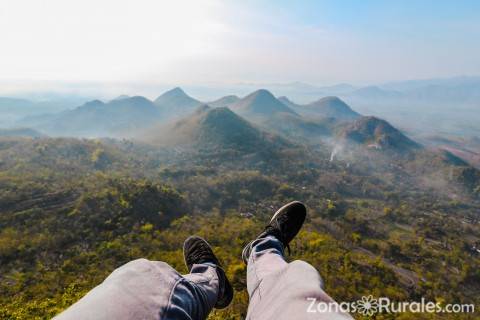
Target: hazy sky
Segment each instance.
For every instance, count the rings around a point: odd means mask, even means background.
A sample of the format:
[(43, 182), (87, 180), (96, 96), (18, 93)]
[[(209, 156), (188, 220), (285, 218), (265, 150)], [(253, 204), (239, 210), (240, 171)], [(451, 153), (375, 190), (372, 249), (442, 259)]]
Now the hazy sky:
[(194, 84), (256, 82), (260, 83), (301, 81), (316, 84), (331, 84), (339, 82), (370, 83), (394, 80), (480, 74), (480, 1), (445, 0), (391, 1), (340, 0), (324, 1), (280, 1), (176, 0), (172, 1), (152, 0), (0, 0), (0, 82), (5, 86), (14, 86), (37, 81), (44, 84), (59, 82), (85, 82), (167, 84)]

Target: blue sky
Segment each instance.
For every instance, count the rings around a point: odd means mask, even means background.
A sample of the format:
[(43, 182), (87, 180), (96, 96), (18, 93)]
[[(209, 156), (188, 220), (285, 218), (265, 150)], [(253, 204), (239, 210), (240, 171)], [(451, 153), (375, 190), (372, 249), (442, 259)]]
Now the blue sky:
[(280, 10), (293, 17), (300, 23), (337, 28), (360, 32), (368, 32), (381, 33), (385, 30), (402, 32), (407, 30), (430, 34), (432, 30), (448, 31), (452, 25), (465, 25), (469, 23), (475, 24), (478, 32), (480, 2), (471, 0), (448, 1), (444, 0), (428, 0), (380, 1), (366, 0), (362, 1), (354, 0), (321, 1), (290, 1), (281, 0), (277, 1), (250, 1), (250, 3), (259, 5), (260, 10)]
[(373, 1), (333, 0), (329, 1), (243, 0), (177, 0), (173, 1), (143, 0), (86, 0), (82, 1), (48, 0), (0, 1), (0, 36), (2, 43), (0, 54), (0, 81), (3, 89), (25, 87), (33, 84), (48, 87), (58, 83), (114, 83), (118, 85), (195, 84), (270, 83), (301, 81), (316, 84), (332, 84), (342, 82), (366, 84), (409, 79), (418, 79), (467, 75), (480, 75), (480, 1), (463, 0)]

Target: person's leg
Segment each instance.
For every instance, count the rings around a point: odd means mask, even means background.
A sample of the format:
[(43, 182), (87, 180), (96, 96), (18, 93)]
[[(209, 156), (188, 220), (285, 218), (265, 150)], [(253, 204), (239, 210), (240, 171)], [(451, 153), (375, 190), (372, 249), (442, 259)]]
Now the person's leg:
[[(203, 319), (196, 315), (207, 313), (213, 306), (217, 298), (218, 282), (214, 266), (202, 265), (195, 275), (198, 279), (203, 278), (204, 282), (199, 281), (199, 285), (192, 281), (188, 280), (164, 262), (151, 261), (144, 259), (139, 259), (130, 262), (120, 267), (110, 274), (100, 285), (96, 287), (76, 303), (55, 318), (59, 320), (74, 319), (172, 319), (171, 315), (175, 315), (177, 319)], [(196, 309), (191, 306), (195, 304), (206, 311)]]
[(183, 276), (183, 279), (179, 280), (171, 293), (169, 301), (169, 305), (164, 314), (160, 319), (205, 319), (213, 308), (217, 302), (220, 290), (220, 282), (217, 270), (217, 266), (211, 263), (204, 263), (202, 264), (194, 264), (189, 274)]
[[(258, 238), (248, 244), (243, 251), (243, 258), (247, 263), (247, 287), (250, 299), (247, 318), (252, 320), (285, 319), (352, 319), (348, 314), (337, 312), (317, 312), (316, 303), (336, 303), (323, 290), (323, 282), (317, 270), (306, 262), (300, 261), (286, 262), (284, 258), (284, 249), (296, 235), (303, 224), (306, 214), (306, 208), (299, 202), (293, 202), (278, 210), (265, 230)], [(315, 307), (310, 307), (315, 300)]]
[(73, 319), (155, 319), (159, 320), (176, 319), (194, 320), (206, 318), (213, 307), (222, 308), (227, 306), (231, 302), (233, 292), (229, 291), (230, 285), (216, 258), (208, 245), (202, 238), (192, 237), (185, 241), (184, 251), (186, 263), (190, 273), (184, 276), (181, 275), (166, 263), (141, 259), (129, 262), (117, 269), (106, 278), (104, 282), (92, 290), (76, 303), (55, 318), (60, 320)]
[(288, 265), (283, 256), (283, 245), (273, 236), (265, 236), (267, 237), (255, 239), (251, 244), (252, 250), (248, 258), (247, 269), (247, 289), (250, 297), (258, 287), (262, 280), (267, 278), (270, 275), (278, 273), (288, 266)]

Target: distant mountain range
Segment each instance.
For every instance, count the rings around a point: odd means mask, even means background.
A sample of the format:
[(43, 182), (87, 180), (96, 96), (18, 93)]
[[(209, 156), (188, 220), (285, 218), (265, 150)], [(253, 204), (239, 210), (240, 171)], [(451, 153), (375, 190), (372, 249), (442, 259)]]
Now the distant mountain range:
[[(158, 123), (164, 123), (187, 116), (204, 103), (189, 96), (180, 88), (174, 88), (159, 96), (154, 102), (140, 96), (131, 97), (123, 95), (107, 102), (92, 100), (74, 109), (55, 114), (28, 117), (19, 122), (18, 126), (35, 128), (50, 135), (84, 136), (88, 137), (99, 136), (107, 136), (126, 137), (134, 135), (136, 130), (143, 130)], [(293, 130), (297, 136), (300, 131), (304, 134), (326, 134), (330, 129), (325, 128), (326, 120), (333, 123), (338, 120), (350, 120), (360, 116), (345, 103), (336, 97), (327, 97), (306, 105), (283, 102), (275, 97), (268, 90), (260, 89), (241, 98), (232, 95), (224, 97), (210, 103), (210, 107), (228, 107), (234, 112), (259, 125), (285, 133)]]
[[(171, 133), (162, 135), (172, 137), (172, 133), (188, 132), (186, 124), (190, 124), (192, 132), (203, 137), (205, 130), (195, 131), (199, 124), (194, 121), (212, 113), (212, 120), (222, 118), (213, 116), (217, 112), (224, 117), (225, 122), (231, 124), (230, 129), (237, 128), (231, 115), (239, 116), (251, 126), (263, 132), (267, 131), (294, 141), (304, 143), (318, 143), (325, 139), (339, 139), (377, 149), (402, 151), (415, 149), (421, 146), (417, 143), (386, 121), (378, 117), (364, 117), (358, 112), (352, 109), (346, 101), (337, 96), (326, 96), (306, 104), (298, 103), (285, 96), (277, 98), (269, 91), (265, 89), (256, 90), (242, 97), (231, 95), (224, 96), (207, 104), (190, 96), (182, 89), (177, 87), (162, 94), (153, 101), (141, 96), (121, 95), (109, 101), (92, 100), (75, 108), (57, 113), (28, 116), (16, 122), (16, 127), (34, 129), (40, 133), (55, 136), (106, 137), (135, 137), (146, 132), (153, 128), (165, 127), (179, 120), (176, 127), (171, 128)], [(371, 101), (402, 97), (405, 91), (412, 92), (422, 87), (421, 83), (390, 84), (387, 89), (373, 86), (369, 87), (357, 88), (347, 85), (340, 85), (328, 88), (350, 98), (355, 97), (359, 99), (367, 98)], [(0, 102), (9, 103), (11, 109), (21, 105), (28, 105), (28, 100), (16, 100), (0, 99)], [(465, 150), (462, 154), (469, 155), (470, 159), (474, 159), (470, 150)], [(303, 86), (304, 90), (313, 90), (313, 87)], [(212, 111), (220, 107), (222, 111)]]
[(115, 99), (105, 103), (99, 100), (94, 100), (86, 103), (72, 110), (68, 110), (57, 114), (37, 116), (24, 119), (19, 125), (30, 126), (48, 134), (60, 136), (83, 136), (87, 137), (102, 136), (123, 135), (128, 136), (133, 131), (150, 124), (160, 118), (161, 111), (152, 101), (140, 96), (119, 99)]
[[(406, 138), (387, 123), (376, 119), (375, 128), (371, 128), (374, 117), (364, 123), (364, 119), (341, 99), (333, 96), (325, 97), (305, 105), (294, 103), (286, 97), (277, 98), (270, 92), (264, 89), (257, 90), (241, 98), (232, 95), (224, 97), (210, 103), (213, 107), (220, 106), (215, 109), (186, 94), (182, 89), (177, 87), (162, 94), (154, 102), (140, 96), (131, 97), (123, 95), (107, 102), (95, 100), (86, 103), (74, 109), (51, 115), (44, 115), (25, 119), (20, 125), (30, 126), (48, 134), (70, 136), (110, 136), (125, 137), (134, 136), (139, 132), (146, 132), (151, 127), (162, 126), (177, 119), (182, 119), (169, 129), (179, 138), (183, 136), (192, 142), (208, 135), (213, 141), (217, 140), (219, 133), (214, 134), (199, 125), (207, 123), (213, 128), (224, 130), (222, 136), (231, 138), (235, 135), (244, 135), (244, 139), (255, 141), (252, 134), (246, 135), (246, 131), (252, 133), (253, 127), (247, 120), (267, 129), (290, 138), (301, 138), (305, 140), (334, 135), (335, 129), (343, 122), (350, 122), (360, 118), (360, 121), (353, 122), (349, 133), (344, 133), (344, 137), (350, 138), (357, 142), (359, 135), (353, 134), (354, 130), (361, 131), (362, 137), (376, 143), (406, 145)], [(371, 139), (366, 138), (368, 134), (377, 134)], [(385, 136), (380, 140), (379, 135)], [(214, 125), (215, 120), (220, 123)], [(167, 135), (172, 139), (172, 134)]]
[[(277, 98), (266, 89), (257, 90), (242, 97), (228, 95), (213, 101), (208, 105), (190, 96), (178, 87), (166, 92), (153, 101), (141, 96), (129, 96), (123, 95), (108, 101), (92, 100), (73, 109), (57, 113), (27, 117), (18, 123), (19, 127), (32, 129), (18, 129), (0, 132), (3, 140), (13, 136), (29, 137), (42, 139), (44, 134), (51, 136), (126, 138), (134, 143), (136, 148), (153, 148), (164, 161), (175, 163), (194, 162), (198, 165), (215, 163), (226, 167), (259, 168), (266, 170), (274, 165), (288, 166), (289, 159), (312, 156), (313, 151), (329, 156), (320, 161), (351, 163), (356, 163), (361, 172), (372, 170), (389, 173), (402, 174), (404, 165), (411, 174), (434, 179), (437, 171), (450, 172), (452, 179), (472, 189), (480, 175), (469, 164), (475, 164), (476, 154), (453, 147), (433, 148), (425, 147), (385, 120), (378, 117), (365, 116), (354, 110), (341, 98), (334, 96), (323, 97), (307, 104), (301, 104), (284, 97)], [(378, 92), (377, 88), (366, 88), (367, 92)], [(435, 181), (426, 179), (422, 183), (428, 185)]]
[(470, 76), (472, 77), (459, 77), (440, 79), (415, 80), (392, 82), (388, 83), (364, 86), (354, 86), (347, 84), (342, 84), (331, 86), (315, 86), (303, 83), (297, 82), (286, 84), (267, 84), (263, 86), (268, 89), (303, 100), (313, 100), (312, 98), (320, 96), (338, 96), (349, 100), (355, 100), (359, 99), (376, 101), (380, 103), (387, 102), (385, 99), (391, 102), (407, 102), (411, 104), (428, 106), (429, 105), (440, 104), (444, 105), (454, 103), (458, 105), (478, 105), (480, 98), (480, 77)]
[[(453, 78), (404, 81), (364, 86), (356, 86), (344, 83), (331, 86), (318, 86), (300, 82), (285, 83), (253, 84), (245, 83), (216, 87), (188, 86), (188, 91), (198, 96), (209, 97), (222, 94), (230, 94), (216, 101), (196, 99), (188, 95), (180, 88), (172, 89), (155, 99), (153, 103), (162, 108), (164, 119), (180, 117), (206, 102), (213, 107), (231, 107), (252, 92), (262, 87), (279, 96), (289, 96), (289, 102), (282, 97), (278, 100), (295, 112), (302, 113), (294, 106), (304, 105), (323, 97), (337, 97), (349, 105), (354, 106), (357, 113), (371, 114), (388, 120), (395, 125), (423, 134), (446, 134), (480, 136), (480, 129), (476, 125), (480, 120), (478, 109), (480, 102), (480, 77), (457, 77)], [(78, 96), (56, 96), (48, 95), (48, 100), (35, 100), (0, 97), (0, 127), (21, 125), (20, 118), (52, 113), (70, 109), (85, 103), (86, 99)], [(130, 96), (122, 95), (113, 100), (127, 98)], [(231, 95), (231, 93), (242, 93), (238, 96)], [(438, 126), (439, 120), (443, 126)]]

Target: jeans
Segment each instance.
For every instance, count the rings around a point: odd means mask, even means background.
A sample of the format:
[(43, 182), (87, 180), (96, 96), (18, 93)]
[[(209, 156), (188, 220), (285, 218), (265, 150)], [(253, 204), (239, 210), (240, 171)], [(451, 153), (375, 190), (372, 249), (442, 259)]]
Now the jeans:
[[(314, 267), (303, 261), (298, 260), (288, 263), (284, 259), (284, 249), (282, 243), (273, 236), (257, 239), (253, 242), (247, 268), (247, 288), (250, 299), (247, 315), (247, 320), (289, 320), (293, 319), (306, 320), (322, 320), (353, 319), (349, 314), (338, 312), (334, 308), (329, 312), (318, 312), (322, 310), (316, 307), (317, 303), (335, 303), (335, 301), (324, 292), (322, 278)], [(314, 300), (316, 306), (311, 306)]]
[[(195, 320), (206, 319), (216, 302), (219, 290), (219, 281), (215, 264), (202, 264), (194, 265), (190, 274), (181, 275), (166, 263), (139, 259), (128, 263), (115, 270), (106, 280), (69, 308), (55, 318), (56, 320), (91, 319), (113, 319), (117, 320), (136, 319), (158, 319), (165, 320), (176, 319)], [(318, 302), (334, 302), (322, 289), (322, 279), (316, 270), (304, 261), (295, 261), (288, 263), (284, 260), (282, 244), (273, 235), (253, 241), (247, 269), (247, 288), (250, 300), (246, 319), (255, 320), (305, 319), (309, 320), (336, 319), (353, 319), (347, 314), (333, 311), (324, 313), (308, 312), (312, 299)]]
[(144, 259), (139, 259), (130, 262), (118, 268), (99, 285), (93, 289), (81, 299), (55, 318), (59, 320), (88, 320), (92, 319), (113, 320), (140, 319), (144, 320), (165, 319), (177, 319), (188, 320), (205, 319), (215, 304), (217, 299), (219, 288), (219, 281), (215, 264), (194, 264), (190, 274), (182, 276), (170, 266), (163, 262), (151, 261)]

